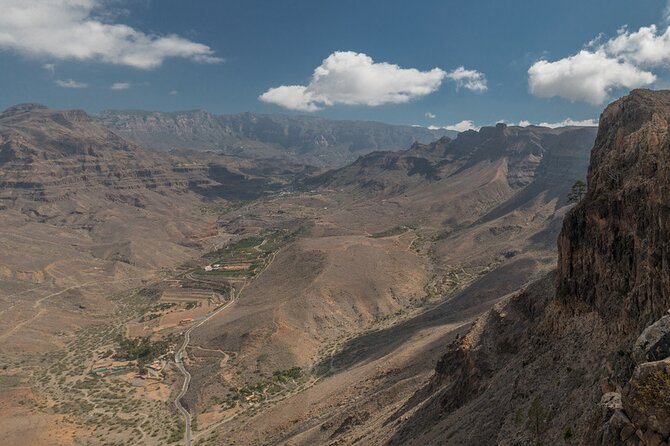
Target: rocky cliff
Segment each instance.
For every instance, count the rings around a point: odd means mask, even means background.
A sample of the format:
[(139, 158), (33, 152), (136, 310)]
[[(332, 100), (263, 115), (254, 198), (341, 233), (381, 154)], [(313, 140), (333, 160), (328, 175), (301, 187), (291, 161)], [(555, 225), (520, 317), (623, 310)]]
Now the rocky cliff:
[(639, 331), (660, 317), (670, 306), (670, 138), (669, 134), (670, 108), (670, 92), (635, 91), (625, 98), (610, 105), (601, 116), (601, 126), (592, 154), (592, 162), (588, 177), (588, 195), (566, 219), (559, 241), (559, 297), (566, 306), (589, 311), (594, 309), (618, 331)]
[(103, 193), (125, 190), (168, 188), (184, 191), (194, 184), (203, 186), (209, 182), (207, 165), (168, 157), (162, 157), (144, 150), (120, 137), (97, 123), (84, 112), (79, 110), (56, 111), (36, 104), (22, 104), (8, 109), (0, 114), (0, 203), (15, 203), (17, 199), (44, 201), (53, 201), (81, 191), (91, 192), (96, 189)]
[(310, 116), (276, 115), (264, 115), (248, 113), (229, 115), (215, 115), (202, 110), (167, 113), (139, 111), (110, 111), (102, 111), (96, 118), (105, 126), (139, 144), (157, 149), (188, 149), (221, 151), (225, 153), (255, 158), (280, 158), (322, 166), (340, 166), (355, 160), (358, 156), (376, 150), (399, 150), (408, 147), (415, 141), (427, 143), (445, 135), (454, 136), (456, 132), (444, 130), (431, 130), (421, 127), (394, 125), (364, 121), (339, 121)]
[(588, 175), (588, 194), (566, 217), (558, 242), (560, 256), (558, 271), (504, 300), (475, 324), (468, 334), (454, 341), (440, 361), (430, 382), (388, 421), (401, 424), (390, 444), (492, 444), (511, 445), (554, 444), (613, 445), (667, 445), (670, 438), (670, 317), (664, 315), (670, 306), (669, 274), (670, 228), (668, 222), (670, 199), (670, 92), (635, 91), (609, 106), (602, 115)]
[[(596, 129), (592, 127), (567, 127), (554, 129), (534, 126), (522, 127), (499, 124), (493, 127), (484, 127), (478, 131), (468, 131), (461, 133), (454, 139), (445, 137), (428, 144), (415, 143), (407, 150), (398, 152), (380, 151), (364, 155), (350, 165), (309, 180), (310, 185), (317, 184), (334, 188), (352, 187), (373, 192), (385, 191), (391, 193), (404, 190), (408, 187), (431, 182), (430, 189), (440, 188), (437, 183), (447, 181), (464, 173), (474, 171), (480, 166), (500, 164), (500, 175), (511, 191), (517, 191), (533, 185), (525, 194), (519, 195), (519, 199), (528, 199), (530, 194), (549, 189), (554, 195), (557, 190), (564, 191), (577, 179), (581, 178), (588, 164), (588, 152), (595, 138)], [(518, 201), (509, 206), (519, 206)]]

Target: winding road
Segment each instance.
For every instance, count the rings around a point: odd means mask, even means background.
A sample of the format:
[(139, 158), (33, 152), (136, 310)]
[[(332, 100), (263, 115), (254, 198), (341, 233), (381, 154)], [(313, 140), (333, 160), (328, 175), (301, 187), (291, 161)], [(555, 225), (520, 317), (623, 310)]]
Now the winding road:
[[(177, 366), (184, 377), (184, 381), (180, 392), (174, 400), (174, 404), (178, 411), (182, 414), (185, 424), (184, 441), (186, 446), (192, 446), (191, 416), (189, 412), (180, 402), (188, 390), (191, 382), (191, 375), (186, 369), (183, 363), (183, 358), (187, 347), (190, 342), (190, 335), (194, 330), (202, 325), (227, 308), (237, 300), (249, 282), (246, 278), (236, 294), (234, 287), (231, 293), (231, 300), (217, 309), (202, 320), (187, 329), (184, 333), (184, 339), (180, 348), (176, 351), (174, 359)], [(259, 275), (273, 263), (276, 257), (277, 252), (273, 252), (271, 257)], [(260, 246), (262, 246), (268, 240), (264, 240)]]
[(186, 446), (192, 446), (191, 416), (188, 410), (182, 405), (181, 400), (187, 392), (189, 388), (191, 380), (191, 375), (186, 369), (183, 362), (184, 353), (190, 342), (190, 335), (193, 330), (199, 327), (235, 302), (243, 290), (246, 285), (246, 281), (237, 293), (231, 292), (231, 300), (217, 309), (202, 320), (192, 326), (184, 332), (184, 339), (182, 344), (175, 354), (174, 360), (177, 366), (184, 377), (184, 381), (180, 392), (174, 400), (175, 407), (183, 416), (185, 425), (184, 440)]

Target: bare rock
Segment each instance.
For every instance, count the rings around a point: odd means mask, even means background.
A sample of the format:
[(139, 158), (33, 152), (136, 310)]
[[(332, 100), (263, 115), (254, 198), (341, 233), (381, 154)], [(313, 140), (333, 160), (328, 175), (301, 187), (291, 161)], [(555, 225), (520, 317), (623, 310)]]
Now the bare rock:
[(670, 437), (670, 358), (660, 361), (643, 363), (637, 366), (630, 381), (624, 390), (622, 397), (623, 408), (633, 424), (638, 427), (642, 434), (641, 439), (645, 445), (657, 445), (663, 442), (667, 442)]
[(670, 357), (670, 315), (666, 315), (650, 326), (645, 329), (636, 341), (633, 351), (633, 356), (638, 364), (649, 361), (658, 361)]

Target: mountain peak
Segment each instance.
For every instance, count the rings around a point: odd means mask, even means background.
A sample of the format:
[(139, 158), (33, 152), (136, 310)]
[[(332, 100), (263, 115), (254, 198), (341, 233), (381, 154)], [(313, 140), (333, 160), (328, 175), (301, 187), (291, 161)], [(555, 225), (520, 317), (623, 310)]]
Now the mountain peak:
[(0, 115), (5, 116), (9, 116), (17, 114), (31, 111), (36, 110), (48, 110), (48, 107), (41, 104), (35, 103), (20, 103), (22, 104), (17, 104), (8, 108), (3, 111)]

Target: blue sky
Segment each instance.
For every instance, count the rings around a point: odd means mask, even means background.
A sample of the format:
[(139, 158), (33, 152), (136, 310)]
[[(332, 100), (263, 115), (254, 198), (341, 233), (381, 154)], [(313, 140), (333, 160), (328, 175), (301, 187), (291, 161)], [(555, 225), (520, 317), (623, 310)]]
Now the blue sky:
[[(309, 113), (331, 118), (375, 120), (394, 123), (444, 126), (466, 121), (481, 126), (499, 121), (540, 123), (597, 118), (605, 103), (636, 87), (662, 88), (667, 85), (670, 47), (665, 0), (565, 0), (558, 2), (523, 0), (488, 1), (306, 0), (190, 0), (131, 1), (115, 0), (0, 0), (0, 109), (21, 102), (40, 102), (54, 108), (84, 108), (92, 113), (107, 108), (133, 108), (170, 111), (200, 108), (215, 112)], [(318, 66), (322, 75), (312, 77)]]

